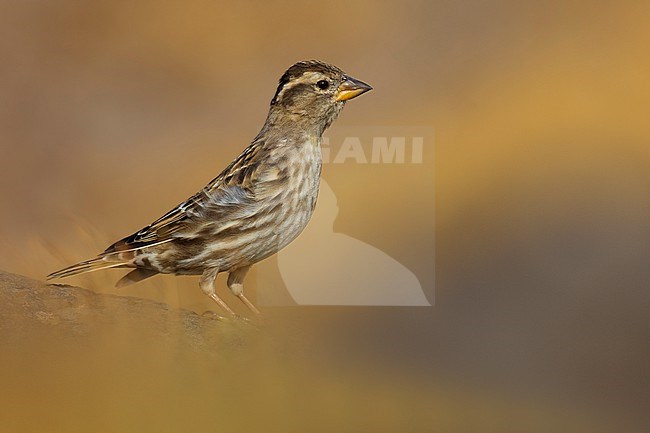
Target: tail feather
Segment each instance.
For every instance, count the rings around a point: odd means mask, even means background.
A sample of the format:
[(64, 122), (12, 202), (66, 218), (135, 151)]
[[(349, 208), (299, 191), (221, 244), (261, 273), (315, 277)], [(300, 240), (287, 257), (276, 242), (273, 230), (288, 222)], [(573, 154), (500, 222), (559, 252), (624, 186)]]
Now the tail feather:
[(138, 268), (131, 271), (119, 280), (115, 285), (118, 289), (138, 282), (158, 274), (158, 271), (148, 269)]
[(52, 273), (45, 278), (49, 280), (57, 278), (62, 278), (70, 276), (94, 271), (104, 269), (127, 266), (125, 262), (106, 261), (105, 256), (98, 256), (98, 257), (81, 262)]

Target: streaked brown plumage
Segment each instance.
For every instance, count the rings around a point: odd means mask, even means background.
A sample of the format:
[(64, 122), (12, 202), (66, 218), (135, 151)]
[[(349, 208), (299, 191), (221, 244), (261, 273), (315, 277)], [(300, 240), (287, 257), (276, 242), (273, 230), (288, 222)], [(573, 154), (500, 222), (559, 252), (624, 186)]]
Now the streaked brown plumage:
[(324, 131), (338, 116), (346, 101), (370, 90), (370, 86), (346, 75), (337, 67), (318, 61), (307, 61), (294, 64), (281, 77), (265, 123), (257, 137), (222, 173), (196, 194), (148, 226), (110, 246), (98, 256), (50, 274), (48, 279), (65, 277), (96, 270), (119, 267), (136, 268), (118, 281), (117, 286), (129, 285), (159, 273), (201, 275), (200, 288), (227, 311), (233, 312), (215, 293), (214, 280), (219, 272), (229, 272), (228, 288), (253, 311), (258, 311), (243, 293), (243, 278), (253, 264), (276, 253), (294, 239), (308, 223), (316, 203), (321, 171), (321, 138)]

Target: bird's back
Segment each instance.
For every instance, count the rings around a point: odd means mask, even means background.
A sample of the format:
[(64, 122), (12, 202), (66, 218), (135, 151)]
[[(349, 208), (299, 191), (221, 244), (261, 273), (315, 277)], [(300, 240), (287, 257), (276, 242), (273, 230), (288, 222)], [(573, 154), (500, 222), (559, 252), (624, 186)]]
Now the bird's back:
[(255, 263), (275, 253), (292, 241), (304, 228), (311, 217), (317, 198), (321, 167), (321, 151), (318, 137), (302, 137), (301, 141), (286, 139), (252, 147), (265, 152), (252, 152), (248, 147), (233, 164), (202, 190), (150, 225), (110, 246), (104, 254), (125, 262), (128, 266), (149, 269), (162, 273), (187, 274), (200, 274), (207, 268), (216, 268), (225, 271)]

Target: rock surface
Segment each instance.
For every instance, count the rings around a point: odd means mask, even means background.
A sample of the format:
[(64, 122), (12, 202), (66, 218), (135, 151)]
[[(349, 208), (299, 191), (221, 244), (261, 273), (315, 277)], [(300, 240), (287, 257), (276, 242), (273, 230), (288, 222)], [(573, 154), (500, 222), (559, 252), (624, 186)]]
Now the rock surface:
[(0, 339), (25, 341), (42, 333), (67, 339), (91, 338), (113, 332), (129, 334), (131, 339), (141, 337), (154, 338), (160, 343), (171, 339), (177, 345), (179, 340), (197, 349), (210, 350), (216, 346), (223, 347), (224, 340), (236, 343), (240, 337), (253, 331), (255, 327), (245, 320), (214, 315), (201, 316), (191, 311), (172, 308), (166, 304), (140, 298), (96, 293), (86, 289), (67, 285), (49, 284), (22, 276), (0, 271)]

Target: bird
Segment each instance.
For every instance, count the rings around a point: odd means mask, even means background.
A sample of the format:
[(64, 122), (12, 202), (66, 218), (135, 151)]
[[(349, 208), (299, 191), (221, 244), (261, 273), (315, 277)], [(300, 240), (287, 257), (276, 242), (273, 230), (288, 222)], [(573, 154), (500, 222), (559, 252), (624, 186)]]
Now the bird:
[(236, 314), (216, 293), (215, 282), (218, 273), (228, 272), (227, 285), (230, 291), (256, 315), (260, 312), (244, 294), (243, 281), (252, 265), (275, 254), (297, 237), (308, 223), (316, 205), (322, 166), (321, 142), (323, 133), (339, 115), (346, 102), (371, 90), (371, 86), (346, 74), (337, 67), (319, 60), (299, 61), (288, 68), (280, 78), (263, 127), (252, 141), (221, 173), (198, 192), (144, 228), (114, 243), (97, 256), (49, 274), (47, 280), (66, 277), (93, 271), (112, 268), (133, 268), (115, 284), (120, 288), (160, 274), (200, 275), (199, 288), (229, 314)]

